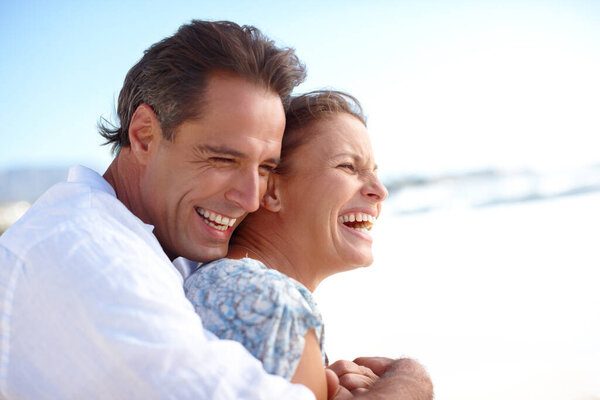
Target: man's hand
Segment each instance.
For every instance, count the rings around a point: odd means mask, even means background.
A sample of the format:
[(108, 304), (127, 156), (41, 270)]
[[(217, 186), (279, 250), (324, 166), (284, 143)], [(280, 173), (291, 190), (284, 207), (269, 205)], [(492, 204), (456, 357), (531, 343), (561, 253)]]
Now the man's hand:
[(337, 390), (343, 392), (347, 391), (355, 394), (365, 390), (378, 380), (379, 376), (372, 371), (369, 367), (360, 365), (358, 363), (344, 360), (339, 360), (327, 367), (328, 369), (334, 372), (337, 376), (339, 380), (340, 389)]
[(358, 399), (388, 399), (411, 400), (433, 400), (433, 386), (428, 374), (420, 364), (410, 359), (392, 359), (381, 357), (360, 357), (351, 362), (347, 361), (339, 361), (327, 367), (338, 375), (340, 385), (333, 400)]

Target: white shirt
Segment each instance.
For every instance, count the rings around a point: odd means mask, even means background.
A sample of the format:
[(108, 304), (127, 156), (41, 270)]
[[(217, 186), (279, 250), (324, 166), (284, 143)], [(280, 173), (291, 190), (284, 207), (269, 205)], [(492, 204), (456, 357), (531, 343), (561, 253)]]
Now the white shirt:
[(281, 378), (266, 374), (259, 363), (236, 342), (220, 340), (203, 329), (201, 321), (184, 295), (181, 275), (166, 256), (152, 232), (153, 228), (137, 218), (118, 200), (112, 187), (97, 173), (81, 166), (70, 170), (68, 181), (54, 186), (39, 199), (22, 218), (0, 237), (0, 398), (15, 399), (313, 399), (312, 392), (300, 385), (293, 385)]

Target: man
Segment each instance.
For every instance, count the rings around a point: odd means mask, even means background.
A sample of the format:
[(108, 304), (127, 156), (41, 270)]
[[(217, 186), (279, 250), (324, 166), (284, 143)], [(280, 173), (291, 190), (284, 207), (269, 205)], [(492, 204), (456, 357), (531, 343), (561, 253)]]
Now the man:
[[(0, 238), (0, 399), (126, 399), (147, 398), (194, 399), (203, 398), (236, 399), (240, 398), (307, 399), (313, 397), (308, 389), (269, 375), (237, 342), (221, 341), (202, 329), (202, 324), (183, 294), (182, 277), (171, 262), (179, 256), (203, 262), (224, 256), (231, 233), (245, 215), (257, 209), (271, 169), (277, 165), (284, 124), (283, 106), (293, 88), (304, 79), (305, 70), (291, 49), (279, 49), (256, 29), (227, 22), (192, 21), (172, 36), (152, 46), (127, 75), (118, 103), (119, 127), (101, 126), (101, 132), (118, 153), (103, 177), (81, 166), (71, 170), (67, 182), (54, 186), (33, 205), (26, 215)], [(347, 388), (364, 387), (363, 363), (380, 377), (365, 394), (369, 398), (405, 390), (408, 399), (430, 398), (430, 382), (419, 365), (409, 360), (368, 359), (352, 363), (339, 363), (332, 369)], [(337, 393), (339, 399), (351, 394), (343, 386)]]

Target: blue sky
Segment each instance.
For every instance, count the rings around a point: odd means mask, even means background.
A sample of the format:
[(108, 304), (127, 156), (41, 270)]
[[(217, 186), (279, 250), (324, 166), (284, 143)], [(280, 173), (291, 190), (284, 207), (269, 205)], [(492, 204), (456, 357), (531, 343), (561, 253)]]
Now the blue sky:
[(78, 163), (88, 165), (102, 172), (112, 159), (108, 148), (102, 146), (95, 125), (101, 115), (110, 118), (125, 74), (148, 46), (173, 32), (189, 19), (226, 19), (257, 26), (280, 44), (294, 47), (308, 68), (309, 78), (298, 90), (330, 87), (345, 90), (359, 97), (366, 109), (377, 159), (383, 176), (415, 172), (440, 173), (477, 168), (512, 168), (565, 169), (600, 162), (600, 73), (600, 1), (384, 1), (308, 1), (296, 2), (256, 1), (207, 2), (197, 1), (106, 1), (102, 2), (5, 0), (0, 3), (0, 138), (0, 170), (29, 166), (67, 166)]

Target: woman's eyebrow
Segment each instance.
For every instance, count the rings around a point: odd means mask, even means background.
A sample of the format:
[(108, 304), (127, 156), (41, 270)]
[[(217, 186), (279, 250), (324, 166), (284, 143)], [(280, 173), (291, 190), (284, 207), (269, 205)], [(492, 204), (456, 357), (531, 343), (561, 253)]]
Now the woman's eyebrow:
[[(339, 157), (349, 157), (353, 159), (353, 161), (359, 163), (363, 161), (363, 157), (358, 154), (353, 152), (343, 152), (335, 154), (330, 158), (335, 159)], [(378, 170), (378, 166), (375, 162), (373, 165), (373, 171), (377, 171)]]
[(344, 157), (347, 156), (351, 158), (356, 161), (359, 160), (360, 160), (361, 157), (357, 154), (353, 152), (347, 151), (343, 151), (332, 156), (332, 158)]

